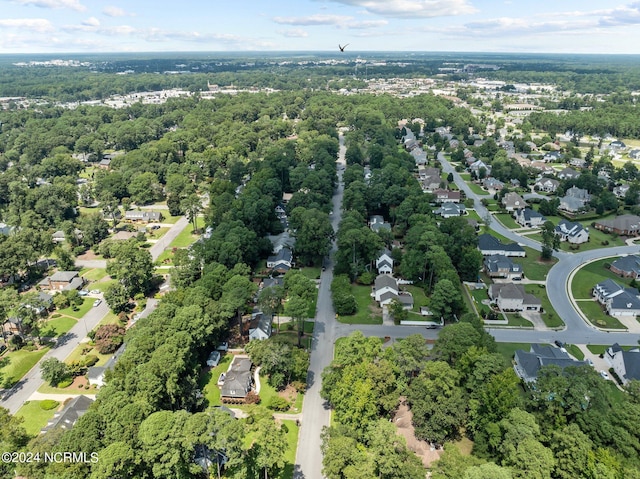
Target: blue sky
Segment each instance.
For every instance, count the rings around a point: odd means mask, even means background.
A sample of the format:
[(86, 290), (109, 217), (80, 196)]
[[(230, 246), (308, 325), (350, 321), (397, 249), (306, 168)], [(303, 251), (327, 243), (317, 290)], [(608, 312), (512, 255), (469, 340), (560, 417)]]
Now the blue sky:
[(0, 53), (124, 52), (153, 51), (337, 51), (337, 45), (348, 43), (348, 51), (454, 51), (584, 53), (640, 53), (640, 1), (619, 3), (615, 0), (536, 0), (243, 0), (235, 2), (212, 0), (113, 0), (0, 0)]

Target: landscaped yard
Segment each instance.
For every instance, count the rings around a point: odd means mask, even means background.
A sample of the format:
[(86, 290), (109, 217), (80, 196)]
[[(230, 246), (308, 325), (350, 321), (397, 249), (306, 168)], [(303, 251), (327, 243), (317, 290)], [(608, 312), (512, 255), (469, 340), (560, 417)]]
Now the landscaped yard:
[(34, 436), (38, 435), (42, 428), (46, 426), (48, 422), (54, 415), (58, 407), (49, 410), (45, 410), (41, 408), (42, 401), (28, 401), (16, 412), (15, 416), (22, 417), (24, 421), (22, 425), (30, 436)]
[(497, 348), (497, 352), (504, 356), (510, 363), (513, 358), (516, 350), (520, 350), (520, 349), (524, 350), (528, 352), (530, 350), (531, 344), (529, 343), (496, 343)]
[(201, 374), (199, 382), (199, 385), (207, 402), (206, 406), (217, 406), (221, 405), (220, 394), (220, 388), (216, 385), (220, 374), (227, 371), (233, 358), (233, 354), (224, 354), (221, 359), (219, 364), (214, 368), (208, 369)]
[[(508, 320), (508, 326), (519, 327), (532, 328), (533, 324), (528, 320), (522, 317), (520, 313), (505, 313)], [(502, 315), (500, 315), (498, 319), (502, 319)]]
[(540, 288), (541, 285), (533, 284), (527, 284), (525, 287), (525, 291), (541, 300), (542, 304), (543, 312), (541, 316), (546, 326), (552, 328), (562, 327), (564, 324), (562, 320), (553, 308), (548, 298), (545, 288)]
[[(171, 243), (168, 248), (172, 248), (174, 247), (181, 248), (185, 248), (189, 246), (199, 239), (199, 235), (192, 234), (193, 232), (193, 224), (189, 223), (185, 228)], [(202, 228), (204, 225), (204, 218), (198, 216), (197, 221), (198, 228)]]
[(564, 346), (568, 353), (575, 357), (576, 359), (580, 360), (584, 360), (584, 354), (582, 350), (577, 346), (572, 344), (565, 344), (565, 346)]
[(79, 319), (83, 317), (92, 307), (95, 299), (93, 298), (84, 297), (82, 305), (78, 306), (76, 311), (71, 306), (67, 308), (61, 309), (56, 311), (56, 313), (65, 316), (69, 316), (73, 318)]
[(521, 224), (520, 226), (514, 219), (511, 214), (507, 213), (500, 213), (494, 215), (495, 218), (507, 228), (512, 229), (516, 229), (521, 228)]
[(613, 273), (608, 269), (604, 267), (605, 264), (610, 263), (616, 258), (606, 258), (589, 263), (584, 264), (574, 276), (571, 285), (571, 290), (575, 299), (584, 299), (592, 297), (592, 290), (595, 285), (607, 279), (612, 279), (618, 283), (626, 287), (630, 285), (630, 279), (621, 277)]
[(48, 320), (45, 324), (42, 331), (41, 335), (44, 337), (57, 337), (69, 331), (77, 322), (77, 320), (65, 316), (57, 318)]
[(605, 313), (601, 305), (594, 300), (592, 301), (576, 301), (577, 305), (590, 322), (596, 326), (608, 329), (617, 329), (626, 330), (625, 326), (620, 323), (617, 319)]
[(9, 362), (5, 366), (0, 369), (0, 374), (3, 379), (5, 387), (16, 383), (45, 355), (49, 348), (43, 348), (36, 351), (28, 351), (22, 350), (14, 351), (4, 355), (3, 358), (8, 358)]
[(110, 279), (112, 280), (107, 280), (91, 284), (91, 289), (95, 289), (99, 291), (104, 292), (107, 288), (113, 284), (114, 284), (118, 281), (115, 279)]
[(540, 260), (540, 252), (528, 247), (524, 247), (526, 253), (526, 257), (522, 258), (521, 257), (513, 258), (513, 261), (522, 265), (524, 274), (528, 279), (541, 281), (546, 280), (547, 273), (558, 260), (555, 258), (544, 262)]
[(478, 185), (477, 184), (467, 180), (467, 184), (471, 190), (473, 192), (478, 195), (487, 195), (491, 194), (488, 191), (484, 190)]
[(420, 312), (420, 306), (428, 306), (429, 300), (426, 295), (423, 288), (418, 286), (410, 285), (405, 285), (402, 287), (412, 294), (414, 303), (413, 312)]
[[(341, 322), (351, 324), (382, 324), (382, 314), (375, 302), (371, 295), (371, 286), (357, 285), (352, 285), (351, 288), (352, 292), (355, 296), (358, 307), (356, 314), (348, 316), (339, 316), (338, 319)], [(379, 313), (373, 311), (380, 311)]]
[(80, 275), (88, 281), (95, 282), (99, 281), (104, 278), (107, 274), (105, 269), (101, 268), (95, 268), (91, 269), (80, 270)]
[(174, 254), (172, 250), (173, 249), (165, 249), (159, 256), (156, 260), (154, 264), (158, 265), (167, 266), (172, 266), (173, 264), (173, 258)]

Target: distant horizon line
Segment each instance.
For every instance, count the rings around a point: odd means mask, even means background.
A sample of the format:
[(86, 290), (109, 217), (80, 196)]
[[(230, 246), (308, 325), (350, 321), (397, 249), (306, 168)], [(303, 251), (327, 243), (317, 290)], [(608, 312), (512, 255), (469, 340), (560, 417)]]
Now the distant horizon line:
[(336, 45), (336, 49), (322, 50), (238, 50), (234, 51), (222, 50), (204, 50), (138, 51), (107, 51), (85, 52), (79, 51), (57, 52), (22, 52), (0, 53), (0, 57), (19, 56), (49, 56), (72, 55), (76, 56), (107, 55), (173, 55), (177, 54), (202, 55), (254, 55), (258, 54), (271, 56), (278, 55), (302, 55), (333, 54), (341, 56), (351, 56), (363, 54), (381, 54), (426, 55), (496, 55), (523, 56), (542, 55), (565, 56), (606, 56), (627, 57), (640, 56), (640, 53), (618, 53), (614, 52), (602, 53), (534, 51), (527, 52), (507, 51), (485, 51), (445, 50), (439, 51), (417, 50), (351, 50), (340, 52)]

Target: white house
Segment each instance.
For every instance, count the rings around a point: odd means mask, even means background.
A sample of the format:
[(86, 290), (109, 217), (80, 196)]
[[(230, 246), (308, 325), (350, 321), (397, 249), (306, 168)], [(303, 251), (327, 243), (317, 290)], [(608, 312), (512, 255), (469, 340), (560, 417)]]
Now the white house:
[(602, 282), (595, 285), (593, 289), (593, 295), (599, 303), (603, 305), (610, 316), (636, 316), (640, 315), (640, 298), (638, 295), (638, 290), (633, 288), (625, 288), (611, 279), (607, 279)]
[(376, 260), (376, 268), (379, 274), (392, 274), (393, 271), (394, 261), (391, 255), (391, 251), (385, 248), (378, 258)]
[(544, 216), (538, 212), (532, 209), (527, 207), (527, 208), (517, 210), (514, 212), (514, 216), (517, 223), (524, 227), (539, 227), (547, 220)]
[(510, 283), (495, 283), (490, 286), (488, 291), (490, 299), (503, 311), (540, 311), (542, 308), (541, 301), (531, 294), (527, 293), (522, 285)]
[(640, 349), (636, 348), (626, 351), (623, 350), (618, 343), (616, 343), (606, 350), (605, 358), (613, 368), (616, 374), (626, 386), (630, 380), (640, 380)]
[(455, 203), (443, 203), (440, 208), (434, 210), (434, 214), (439, 215), (444, 218), (449, 218), (454, 217), (461, 216), (465, 214), (466, 210), (465, 206), (463, 204)]
[(261, 312), (253, 312), (249, 328), (249, 340), (263, 340), (267, 339), (271, 336), (272, 332), (272, 323), (271, 318)]
[(583, 227), (580, 223), (567, 221), (563, 219), (559, 223), (554, 229), (554, 233), (560, 237), (561, 241), (567, 241), (573, 244), (581, 244), (587, 242), (589, 239), (589, 233), (588, 229)]

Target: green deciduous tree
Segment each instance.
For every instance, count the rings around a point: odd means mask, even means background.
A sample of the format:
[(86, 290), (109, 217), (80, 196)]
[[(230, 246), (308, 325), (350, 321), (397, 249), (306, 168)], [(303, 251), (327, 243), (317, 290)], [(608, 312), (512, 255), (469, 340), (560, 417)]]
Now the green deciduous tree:
[(52, 357), (44, 360), (41, 364), (42, 378), (50, 384), (51, 386), (56, 387), (68, 374), (67, 365), (57, 359)]

